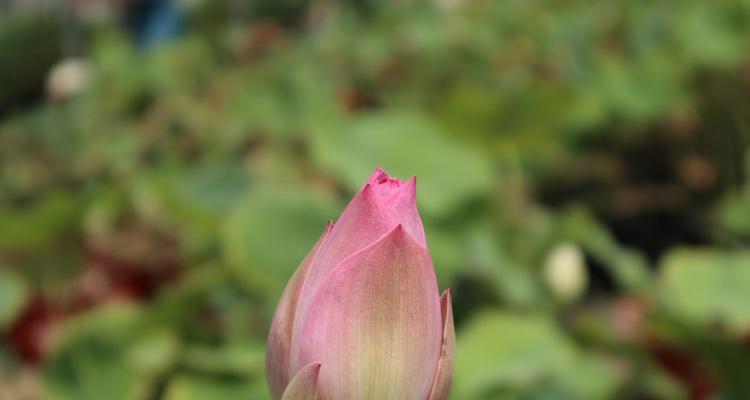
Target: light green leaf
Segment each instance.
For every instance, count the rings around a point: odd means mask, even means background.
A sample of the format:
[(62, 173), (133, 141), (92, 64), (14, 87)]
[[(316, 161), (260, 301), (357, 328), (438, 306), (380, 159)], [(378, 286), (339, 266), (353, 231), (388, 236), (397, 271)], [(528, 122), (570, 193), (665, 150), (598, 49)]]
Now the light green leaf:
[(4, 227), (0, 232), (0, 249), (7, 249), (11, 248), (28, 250), (47, 249), (50, 242), (59, 236), (63, 236), (76, 229), (78, 221), (83, 212), (86, 203), (79, 197), (66, 192), (51, 192), (37, 202), (28, 207), (15, 209), (11, 208), (0, 207), (0, 226)]
[(243, 379), (234, 379), (226, 377), (223, 378), (200, 375), (182, 375), (175, 378), (168, 387), (164, 399), (167, 400), (204, 400), (209, 399), (238, 400), (261, 400), (270, 399), (264, 382), (258, 381), (254, 382)]
[(0, 270), (0, 329), (5, 328), (7, 324), (13, 321), (23, 306), (28, 295), (28, 291), (27, 286), (23, 280), (17, 275), (5, 270)]
[(417, 176), (420, 206), (424, 206), (425, 210), (441, 215), (472, 198), (487, 192), (492, 182), (491, 165), (482, 152), (447, 139), (439, 128), (421, 113), (397, 111), (366, 114), (356, 118), (343, 128), (335, 131), (316, 132), (313, 142), (314, 154), (322, 164), (339, 173), (352, 191), (356, 191), (376, 167), (381, 167), (392, 175), (403, 178)]
[(455, 398), (494, 399), (499, 393), (514, 393), (532, 398), (542, 395), (538, 389), (542, 386), (554, 388), (555, 398), (563, 399), (594, 398), (609, 398), (621, 382), (621, 378), (607, 362), (605, 357), (580, 351), (554, 324), (549, 317), (541, 314), (527, 315), (493, 312), (486, 312), (476, 317), (458, 336), (455, 390)]
[(739, 331), (744, 331), (750, 328), (750, 277), (750, 252), (723, 252), (715, 250), (675, 250), (664, 259), (662, 266), (662, 295), (667, 306), (676, 314), (693, 322), (704, 324), (715, 322), (722, 322)]
[(44, 387), (53, 398), (63, 400), (137, 400), (142, 398), (151, 378), (139, 370), (126, 358), (127, 338), (133, 335), (136, 322), (139, 314), (138, 309), (124, 306), (115, 306), (102, 309), (78, 320), (74, 320), (64, 333), (59, 348), (44, 365), (43, 376)]
[(276, 294), (281, 290), (295, 269), (322, 233), (327, 220), (336, 218), (340, 211), (332, 197), (315, 190), (303, 188), (287, 188), (270, 185), (259, 185), (250, 190), (229, 213), (224, 226), (223, 245), (224, 256), (228, 264), (245, 282), (255, 289)]
[(529, 387), (536, 381), (550, 374), (570, 356), (571, 346), (550, 321), (541, 316), (508, 314), (495, 312), (478, 315), (464, 330), (459, 332), (457, 347), (456, 376), (454, 394), (457, 398), (478, 399), (491, 392), (503, 389)]

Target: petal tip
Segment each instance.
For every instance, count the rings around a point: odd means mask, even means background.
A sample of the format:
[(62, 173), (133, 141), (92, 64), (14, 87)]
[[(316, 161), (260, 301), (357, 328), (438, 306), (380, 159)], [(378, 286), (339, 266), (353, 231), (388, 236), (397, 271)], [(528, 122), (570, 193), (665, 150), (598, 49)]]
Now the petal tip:
[(416, 201), (416, 190), (417, 180), (416, 176), (412, 176), (412, 177), (402, 184), (401, 189), (404, 192), (408, 193), (412, 201)]
[(447, 330), (449, 329), (453, 329), (453, 323), (452, 300), (452, 289), (447, 287), (441, 295), (440, 301), (442, 321), (443, 323), (443, 330), (444, 340), (448, 333)]
[[(408, 243), (416, 245), (420, 245), (412, 236), (403, 224), (399, 223), (383, 236), (381, 240), (393, 241), (397, 242)], [(407, 242), (401, 242), (405, 240)]]
[(316, 380), (319, 375), (322, 366), (322, 362), (313, 362), (307, 367), (308, 369), (309, 367), (311, 376), (315, 378)]
[(398, 187), (405, 183), (401, 180), (392, 176), (384, 170), (378, 166), (368, 179), (367, 183), (371, 184), (374, 186), (378, 186), (386, 184)]
[(429, 254), (424, 244), (423, 240), (423, 232), (421, 237), (417, 236), (421, 231), (417, 232), (411, 231), (408, 227), (403, 224), (399, 223), (388, 233), (384, 236), (391, 238), (393, 240), (406, 240), (410, 243), (420, 248)]
[(322, 362), (314, 362), (307, 365), (298, 371), (296, 375), (292, 378), (281, 397), (281, 400), (314, 400), (318, 399), (318, 380)]
[(441, 313), (443, 326), (443, 340), (445, 340), (449, 333), (448, 330), (453, 328), (452, 296), (452, 289), (447, 287), (441, 295), (440, 300)]

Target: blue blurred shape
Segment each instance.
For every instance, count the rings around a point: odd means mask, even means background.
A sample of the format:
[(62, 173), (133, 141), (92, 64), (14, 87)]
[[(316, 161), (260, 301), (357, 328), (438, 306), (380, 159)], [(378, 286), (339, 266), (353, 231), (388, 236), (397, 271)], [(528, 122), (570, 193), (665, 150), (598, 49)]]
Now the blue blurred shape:
[(181, 35), (184, 27), (184, 16), (183, 11), (169, 0), (136, 0), (128, 3), (126, 7), (126, 24), (133, 36), (136, 43), (139, 47), (146, 48), (168, 41)]

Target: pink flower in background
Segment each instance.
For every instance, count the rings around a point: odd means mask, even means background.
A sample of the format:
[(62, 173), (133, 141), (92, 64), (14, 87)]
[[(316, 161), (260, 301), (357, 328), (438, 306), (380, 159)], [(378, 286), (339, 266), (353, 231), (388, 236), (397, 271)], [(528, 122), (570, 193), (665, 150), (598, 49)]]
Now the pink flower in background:
[(450, 291), (439, 295), (434, 268), (426, 244), (424, 231), (416, 205), (416, 178), (403, 182), (377, 169), (344, 211), (335, 225), (329, 223), (322, 236), (292, 276), (278, 304), (269, 335), (266, 363), (269, 388), (274, 399), (359, 400), (363, 399), (428, 400), (447, 399), (452, 380), (455, 343)]

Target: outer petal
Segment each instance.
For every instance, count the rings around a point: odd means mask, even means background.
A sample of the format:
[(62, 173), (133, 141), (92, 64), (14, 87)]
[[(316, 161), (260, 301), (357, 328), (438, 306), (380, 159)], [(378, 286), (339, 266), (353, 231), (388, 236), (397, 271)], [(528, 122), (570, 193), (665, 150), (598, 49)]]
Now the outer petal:
[(301, 369), (292, 379), (283, 394), (280, 400), (318, 400), (317, 389), (318, 391), (317, 385), (321, 364), (316, 362), (308, 365)]
[(297, 269), (288, 283), (277, 306), (272, 322), (268, 338), (266, 360), (267, 382), (273, 399), (279, 399), (290, 378), (290, 360), (293, 325), (300, 293), (306, 276), (322, 244), (330, 233), (333, 226), (329, 221), (321, 237), (305, 258)]
[(319, 289), (312, 303), (301, 334), (302, 343), (299, 358), (302, 365), (318, 360), (324, 365), (319, 378), (319, 394), (321, 398), (333, 400), (344, 399), (425, 399), (430, 392), (440, 356), (442, 337), (440, 309), (435, 273), (428, 251), (418, 243), (399, 225), (386, 235), (336, 268)]
[(307, 278), (302, 298), (302, 304), (310, 299), (314, 291), (333, 268), (348, 257), (371, 244), (390, 230), (397, 224), (391, 220), (388, 214), (378, 204), (374, 188), (367, 184), (352, 200), (339, 218), (327, 239), (321, 246), (320, 252)]
[(399, 224), (426, 250), (423, 227), (416, 206), (416, 184), (414, 178), (405, 183), (397, 179), (391, 178), (379, 168), (349, 204), (320, 248), (319, 253), (308, 273), (298, 303), (298, 310), (294, 322), (294, 331), (292, 343), (292, 374), (305, 364), (295, 362), (300, 343), (300, 334), (309, 305), (318, 289), (334, 268), (346, 259), (376, 241)]
[(445, 400), (449, 398), (453, 378), (455, 359), (455, 333), (452, 308), (452, 295), (450, 289), (447, 289), (441, 297), (441, 310), (443, 326), (443, 338), (442, 351), (431, 393), (428, 400)]

